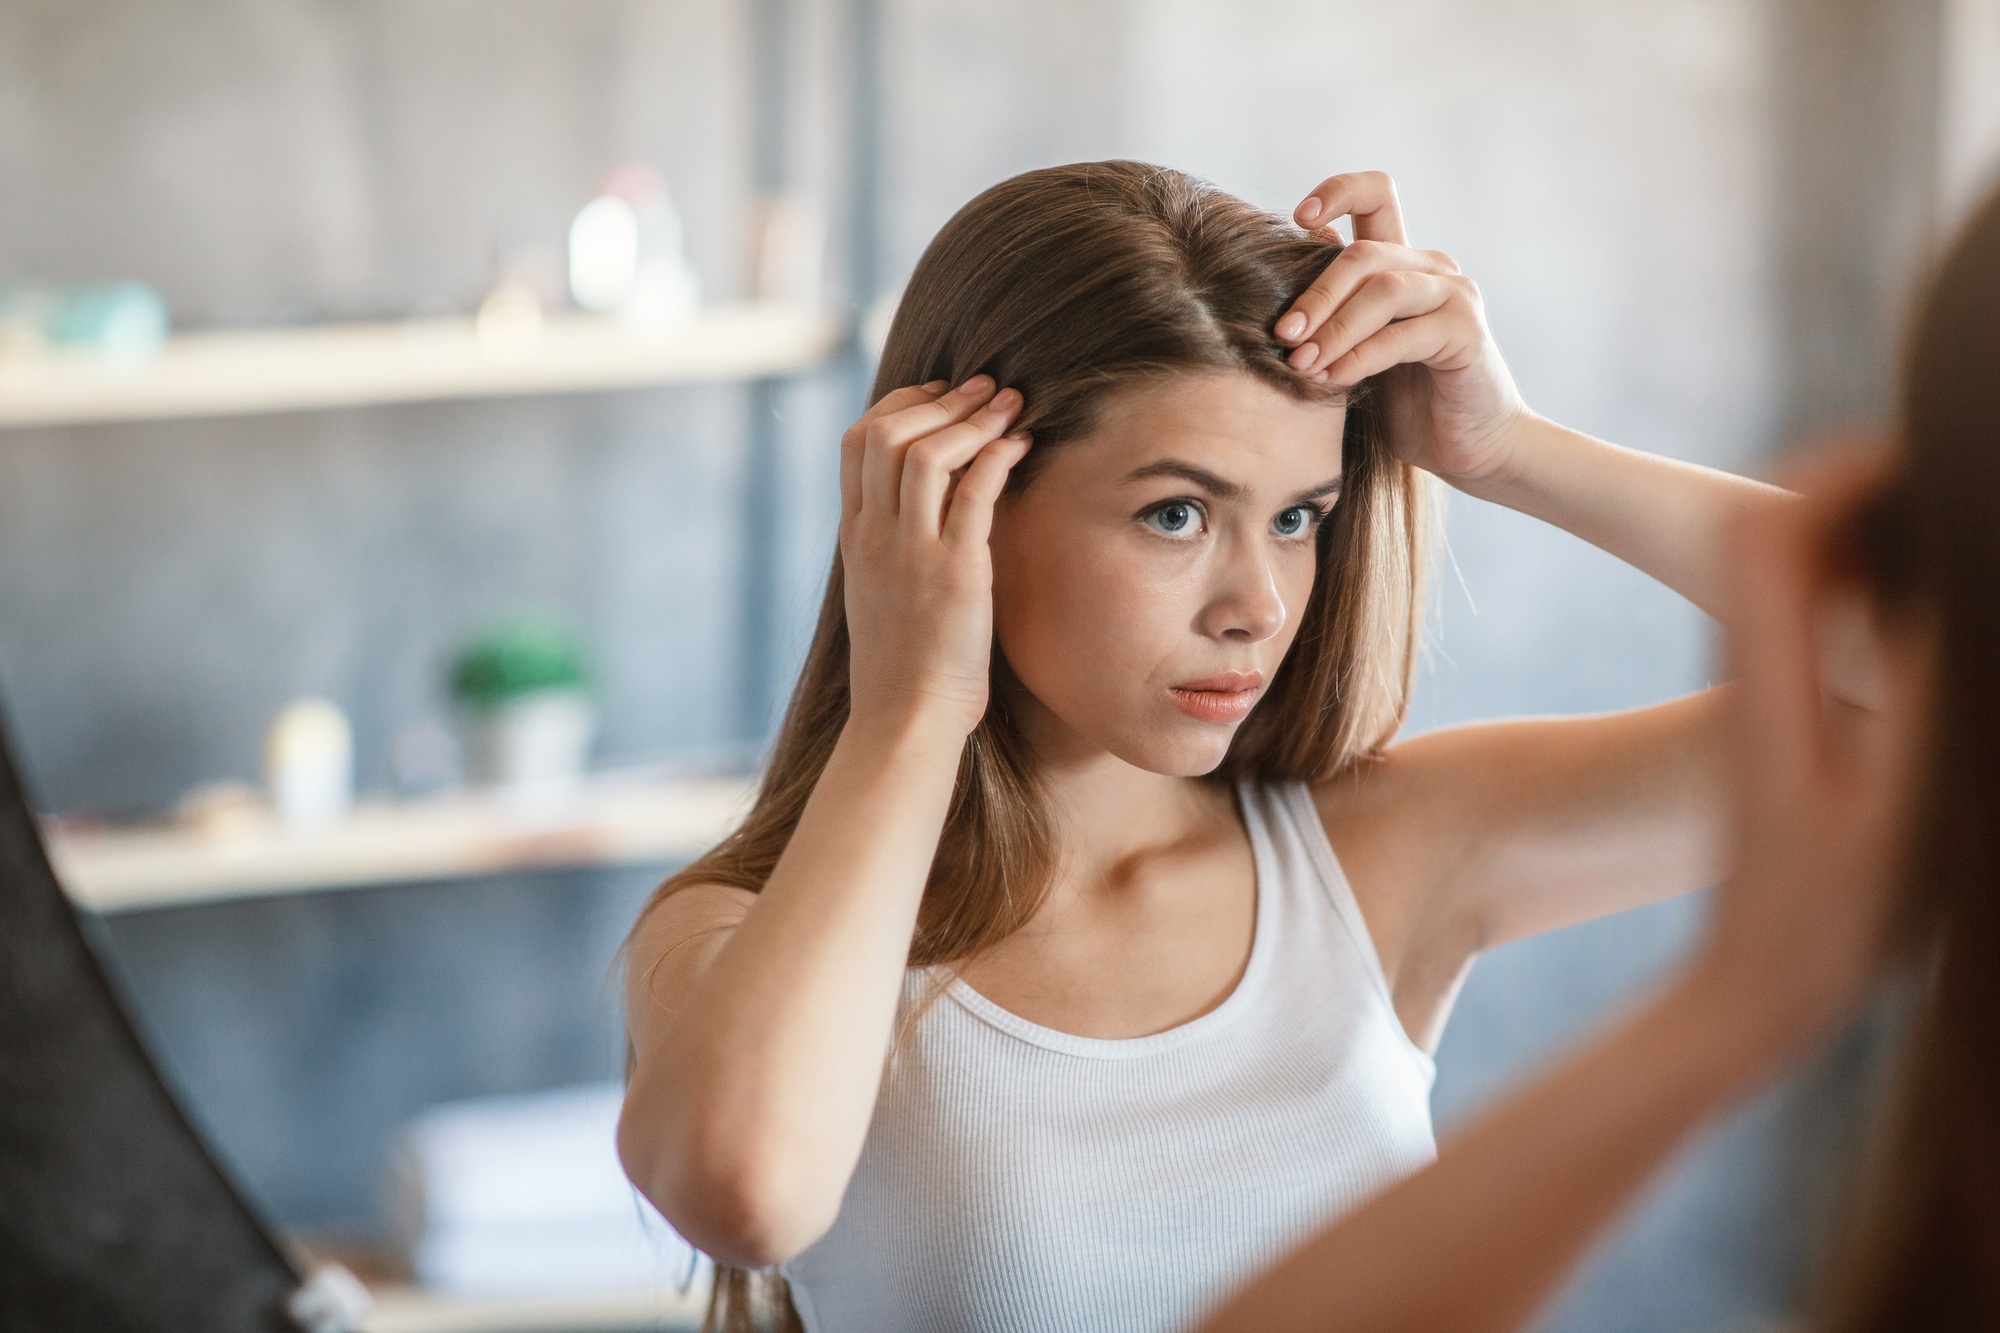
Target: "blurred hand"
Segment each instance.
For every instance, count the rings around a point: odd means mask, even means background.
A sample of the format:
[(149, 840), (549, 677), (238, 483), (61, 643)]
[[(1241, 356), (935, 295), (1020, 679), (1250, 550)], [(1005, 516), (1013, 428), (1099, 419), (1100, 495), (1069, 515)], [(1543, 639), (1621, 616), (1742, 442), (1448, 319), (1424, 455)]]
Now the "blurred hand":
[(1828, 557), (1844, 519), (1884, 480), (1880, 455), (1847, 455), (1800, 474), (1802, 502), (1746, 513), (1735, 535), (1736, 576), (1732, 642), (1736, 819), (1731, 879), (1720, 894), (1707, 945), (1695, 966), (1783, 1031), (1809, 1032), (1834, 1017), (1878, 974), (1902, 885), (1912, 791), (1928, 721), (1929, 639), (1918, 626), (1885, 621), (1864, 588), (1831, 569)]
[(1296, 369), (1343, 388), (1382, 373), (1391, 440), (1399, 457), (1453, 482), (1477, 482), (1504, 466), (1514, 426), (1531, 417), (1491, 336), (1477, 286), (1446, 253), (1409, 248), (1393, 180), (1382, 172), (1337, 175), (1320, 184), (1294, 211), (1299, 225), (1337, 237), (1336, 221), (1352, 217), (1354, 239), (1275, 325), (1277, 340), (1293, 349), (1288, 361)]
[(954, 391), (942, 382), (894, 391), (872, 407), (843, 437), (841, 548), (850, 650), (851, 722), (893, 724), (923, 718), (968, 735), (986, 711), (992, 639), (992, 568), (988, 541), (993, 510), (1011, 468), (1030, 447), (1025, 438), (1005, 433), (1022, 408), (1022, 396), (980, 375)]

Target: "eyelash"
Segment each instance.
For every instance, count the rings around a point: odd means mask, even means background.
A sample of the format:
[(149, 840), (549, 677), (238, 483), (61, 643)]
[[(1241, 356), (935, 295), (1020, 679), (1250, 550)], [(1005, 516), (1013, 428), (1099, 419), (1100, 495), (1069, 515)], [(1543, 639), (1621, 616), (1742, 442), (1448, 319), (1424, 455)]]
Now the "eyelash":
[[(1187, 507), (1206, 520), (1206, 509), (1200, 500), (1184, 497), (1176, 497), (1151, 505), (1137, 515), (1138, 520), (1151, 526), (1150, 520), (1167, 510), (1177, 507)], [(1295, 541), (1303, 540), (1313, 534), (1330, 515), (1333, 506), (1322, 506), (1310, 503), (1300, 503), (1286, 508), (1282, 513), (1301, 508), (1312, 515), (1304, 532), (1283, 539)], [(1180, 540), (1177, 534), (1160, 532), (1156, 527), (1154, 531), (1171, 540)]]

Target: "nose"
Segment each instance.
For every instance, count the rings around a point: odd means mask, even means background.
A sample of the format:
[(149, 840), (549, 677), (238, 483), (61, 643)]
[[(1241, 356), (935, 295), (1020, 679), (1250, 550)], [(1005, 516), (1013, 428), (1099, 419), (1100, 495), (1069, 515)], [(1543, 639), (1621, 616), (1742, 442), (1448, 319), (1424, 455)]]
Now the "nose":
[(1287, 624), (1288, 612), (1275, 570), (1261, 541), (1231, 543), (1216, 572), (1211, 591), (1198, 620), (1197, 630), (1208, 637), (1239, 643), (1263, 642), (1277, 635)]

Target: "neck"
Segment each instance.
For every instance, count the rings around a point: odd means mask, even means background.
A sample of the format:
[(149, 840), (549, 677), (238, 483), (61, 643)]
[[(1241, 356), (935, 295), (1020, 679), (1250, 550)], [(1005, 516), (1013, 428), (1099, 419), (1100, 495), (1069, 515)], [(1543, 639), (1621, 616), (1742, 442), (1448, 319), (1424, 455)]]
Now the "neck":
[(1019, 714), (1054, 816), (1060, 879), (1076, 892), (1086, 893), (1119, 880), (1118, 867), (1213, 827), (1219, 810), (1233, 819), (1233, 804), (1212, 785), (1200, 779), (1159, 774), (1132, 765), (1082, 736), (1030, 696), (1019, 701)]

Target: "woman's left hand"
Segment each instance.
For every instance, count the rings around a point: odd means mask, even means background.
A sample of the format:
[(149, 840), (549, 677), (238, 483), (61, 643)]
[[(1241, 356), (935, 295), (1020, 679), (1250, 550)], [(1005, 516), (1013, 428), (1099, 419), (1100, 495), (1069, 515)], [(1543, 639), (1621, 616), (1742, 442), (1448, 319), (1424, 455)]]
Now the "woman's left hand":
[(1353, 218), (1354, 238), (1276, 325), (1278, 341), (1293, 348), (1290, 365), (1319, 379), (1345, 388), (1382, 374), (1392, 443), (1398, 456), (1453, 482), (1478, 482), (1504, 467), (1515, 426), (1531, 417), (1489, 332), (1478, 287), (1446, 253), (1409, 248), (1393, 180), (1382, 172), (1337, 175), (1320, 184), (1294, 211), (1300, 226), (1331, 233), (1340, 216)]
[(1766, 1022), (1797, 1037), (1818, 1030), (1854, 1001), (1889, 958), (1904, 883), (1899, 874), (1918, 807), (1914, 801), (1929, 732), (1930, 682), (1935, 679), (1933, 626), (1916, 617), (1886, 613), (1858, 577), (1833, 557), (1841, 534), (1852, 532), (1855, 514), (1891, 482), (1895, 465), (1888, 449), (1852, 445), (1786, 471), (1801, 495), (1792, 503), (1738, 514), (1733, 535), (1733, 623), (1728, 654), (1734, 685), (1735, 832), (1731, 874), (1716, 894), (1707, 939), (1690, 964), (1692, 976), (1738, 998), (1728, 1007), (1743, 1023)]

